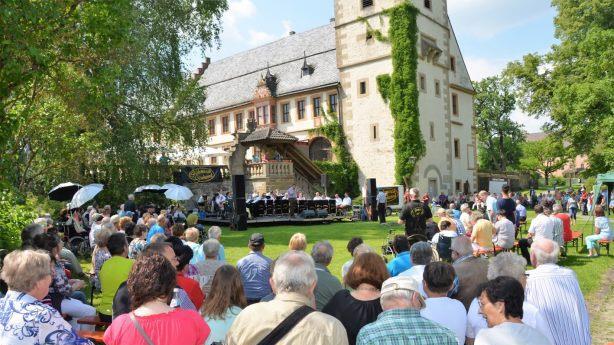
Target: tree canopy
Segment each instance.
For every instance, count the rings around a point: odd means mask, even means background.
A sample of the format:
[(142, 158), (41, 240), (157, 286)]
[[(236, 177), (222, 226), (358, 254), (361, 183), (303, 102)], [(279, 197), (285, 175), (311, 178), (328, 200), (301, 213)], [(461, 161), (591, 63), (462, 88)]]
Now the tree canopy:
[(548, 185), (548, 181), (550, 176), (553, 172), (562, 168), (570, 160), (569, 150), (565, 148), (562, 140), (551, 135), (543, 139), (535, 141), (522, 143), (522, 157), (520, 160), (520, 168), (525, 171), (530, 173), (537, 172), (544, 176), (546, 185)]
[(614, 65), (614, 19), (614, 0), (552, 0), (553, 5), (558, 11), (555, 21), (555, 37), (561, 42), (553, 46), (551, 51), (544, 55), (530, 54), (523, 57), (522, 61), (517, 61), (509, 64), (505, 72), (515, 83), (519, 104), (522, 110), (536, 117), (549, 115), (553, 122), (545, 129), (569, 143), (574, 154), (588, 154), (590, 169), (585, 173), (592, 174), (614, 170)]
[(515, 99), (509, 83), (496, 76), (483, 79), (473, 85), (476, 91), (474, 99), (474, 108), (478, 142), (478, 157), (480, 168), (488, 170), (505, 171), (517, 167), (522, 153), (521, 144), (524, 140), (524, 134), (521, 125), (512, 120), (510, 115), (515, 108)]
[(0, 6), (0, 131), (0, 182), (25, 190), (43, 191), (53, 184), (68, 179), (113, 181), (117, 193), (124, 193), (124, 187), (147, 181), (146, 167), (167, 150), (164, 144), (171, 142), (176, 145), (201, 145), (207, 141), (206, 125), (202, 120), (205, 91), (186, 69), (181, 58), (196, 47), (206, 48), (218, 43), (221, 16), (227, 7), (226, 0), (194, 0), (38, 1), (11, 0)]

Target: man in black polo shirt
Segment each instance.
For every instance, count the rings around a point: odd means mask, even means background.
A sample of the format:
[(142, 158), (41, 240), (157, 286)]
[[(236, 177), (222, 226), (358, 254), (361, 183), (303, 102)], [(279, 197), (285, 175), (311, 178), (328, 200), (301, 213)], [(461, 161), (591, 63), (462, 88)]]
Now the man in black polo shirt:
[(425, 235), (426, 226), (426, 222), (432, 218), (432, 214), (430, 208), (419, 200), (419, 190), (416, 188), (411, 188), (409, 192), (409, 202), (403, 206), (399, 219), (399, 224), (405, 224), (405, 232), (407, 236), (418, 234)]

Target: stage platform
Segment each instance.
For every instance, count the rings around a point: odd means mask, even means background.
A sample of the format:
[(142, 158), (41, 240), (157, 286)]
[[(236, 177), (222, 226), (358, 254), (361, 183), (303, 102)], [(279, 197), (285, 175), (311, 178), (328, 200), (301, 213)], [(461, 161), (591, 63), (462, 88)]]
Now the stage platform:
[[(304, 225), (327, 224), (336, 221), (349, 220), (351, 219), (347, 217), (334, 215), (330, 215), (324, 218), (306, 218), (282, 216), (268, 216), (258, 217), (254, 219), (249, 219), (247, 222), (249, 227), (271, 226), (276, 225)], [(231, 220), (214, 217), (209, 217), (203, 220), (199, 220), (200, 224), (208, 225), (229, 226)]]

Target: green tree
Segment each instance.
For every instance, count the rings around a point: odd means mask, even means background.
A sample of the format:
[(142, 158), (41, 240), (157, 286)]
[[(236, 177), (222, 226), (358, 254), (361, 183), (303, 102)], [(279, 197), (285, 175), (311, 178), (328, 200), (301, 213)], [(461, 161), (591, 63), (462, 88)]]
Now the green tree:
[(202, 145), (207, 141), (207, 131), (203, 120), (205, 91), (197, 78), (192, 78), (180, 59), (193, 49), (210, 47), (217, 41), (221, 27), (220, 18), (227, 5), (225, 0), (204, 1), (196, 0), (154, 1), (121, 0), (105, 2), (87, 2), (75, 0), (62, 2), (50, 1), (8, 1), (0, 7), (0, 47), (0, 153), (0, 178), (20, 189), (41, 192), (60, 180), (77, 179), (86, 183), (94, 180), (113, 185), (116, 193), (123, 194), (135, 184), (157, 178), (155, 160), (171, 144), (175, 147)]
[(547, 185), (551, 174), (555, 171), (561, 169), (569, 160), (569, 156), (568, 149), (565, 148), (560, 138), (550, 135), (541, 140), (522, 143), (522, 157), (520, 160), (520, 165), (521, 169), (531, 174), (536, 172), (543, 176)]
[(482, 169), (502, 171), (517, 167), (521, 153), (520, 146), (524, 140), (524, 135), (521, 125), (511, 119), (510, 114), (515, 108), (515, 99), (509, 83), (505, 82), (502, 78), (497, 76), (484, 79), (474, 84), (476, 92), (474, 99), (475, 120), (477, 132), (479, 165)]
[(545, 55), (531, 54), (524, 56), (522, 60), (510, 63), (505, 72), (515, 83), (520, 107), (526, 112), (537, 117), (548, 115), (553, 122), (545, 129), (569, 143), (574, 154), (588, 154), (590, 168), (587, 173), (592, 174), (614, 170), (614, 113), (614, 50), (614, 0), (553, 0), (552, 2), (558, 13), (555, 19), (555, 36), (560, 43), (553, 46), (551, 51)]

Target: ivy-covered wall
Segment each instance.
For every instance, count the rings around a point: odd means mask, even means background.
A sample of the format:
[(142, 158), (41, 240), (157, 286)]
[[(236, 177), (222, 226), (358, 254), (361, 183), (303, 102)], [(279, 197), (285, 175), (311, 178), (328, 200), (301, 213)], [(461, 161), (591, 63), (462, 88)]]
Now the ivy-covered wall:
[(426, 153), (425, 143), (420, 129), (418, 97), (419, 93), (417, 83), (417, 65), (418, 61), (417, 44), (418, 35), (417, 18), (419, 10), (408, 1), (406, 1), (383, 12), (389, 17), (389, 25), (388, 36), (384, 36), (381, 31), (373, 28), (366, 19), (360, 18), (366, 25), (367, 35), (380, 41), (391, 44), (391, 51), (393, 70), (391, 75), (383, 74), (376, 77), (378, 90), (382, 98), (389, 103), (394, 122), (394, 129), (393, 133), (395, 157), (395, 177), (398, 183), (403, 183), (407, 186), (411, 185), (411, 177), (414, 172), (416, 164)]

